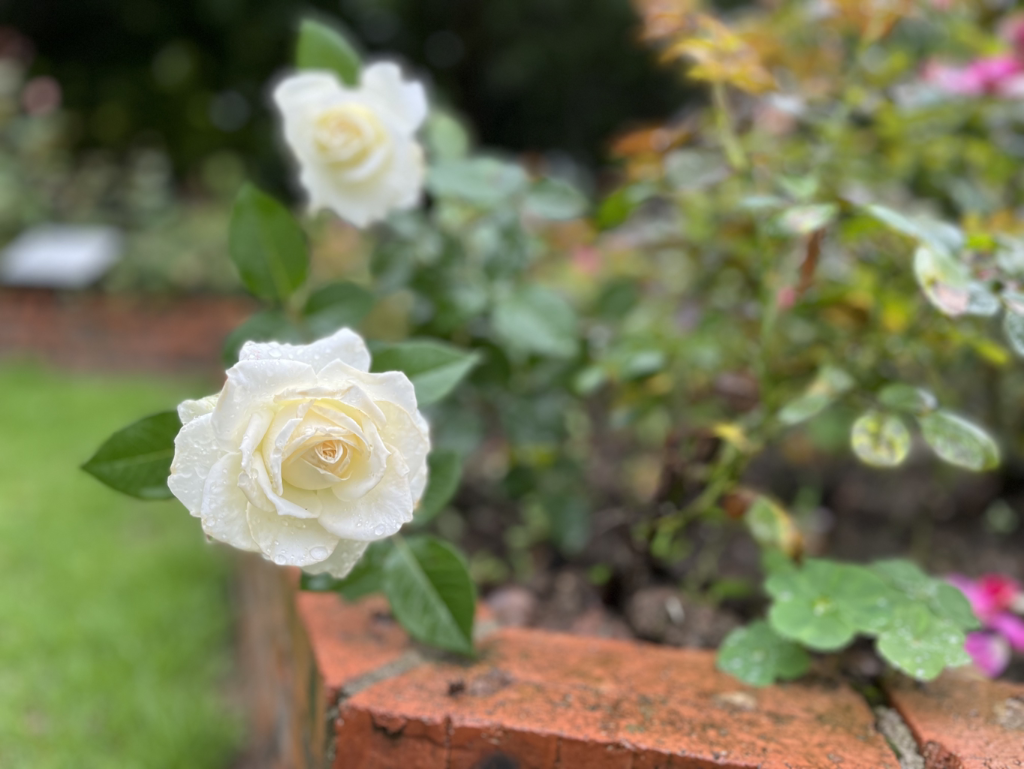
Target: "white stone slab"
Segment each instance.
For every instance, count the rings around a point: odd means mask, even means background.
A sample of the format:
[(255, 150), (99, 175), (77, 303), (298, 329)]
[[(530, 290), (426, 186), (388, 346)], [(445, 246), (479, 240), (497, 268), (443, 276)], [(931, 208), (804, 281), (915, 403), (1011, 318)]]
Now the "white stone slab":
[(0, 255), (0, 281), (8, 285), (72, 289), (85, 288), (95, 283), (120, 259), (123, 243), (121, 232), (114, 227), (44, 224), (25, 231), (7, 246)]

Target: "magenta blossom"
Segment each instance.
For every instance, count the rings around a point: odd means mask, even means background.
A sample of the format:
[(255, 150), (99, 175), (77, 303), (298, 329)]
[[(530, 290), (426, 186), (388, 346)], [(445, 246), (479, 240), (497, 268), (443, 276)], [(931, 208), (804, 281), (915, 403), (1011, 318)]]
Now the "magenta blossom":
[(923, 76), (925, 81), (939, 89), (948, 93), (969, 96), (979, 96), (989, 94), (1012, 96), (1019, 94), (1021, 89), (1021, 78), (1024, 73), (1024, 64), (1014, 56), (1005, 55), (979, 59), (964, 67), (958, 67), (932, 62), (926, 65)]
[(1002, 575), (990, 574), (975, 580), (959, 575), (952, 575), (947, 578), (948, 582), (961, 590), (968, 599), (984, 629), (968, 634), (965, 648), (978, 668), (986, 675), (994, 678), (1001, 674), (1009, 664), (1012, 650), (1024, 653), (1024, 620), (1014, 612), (1019, 609), (1024, 598), (1024, 592), (1016, 581)]

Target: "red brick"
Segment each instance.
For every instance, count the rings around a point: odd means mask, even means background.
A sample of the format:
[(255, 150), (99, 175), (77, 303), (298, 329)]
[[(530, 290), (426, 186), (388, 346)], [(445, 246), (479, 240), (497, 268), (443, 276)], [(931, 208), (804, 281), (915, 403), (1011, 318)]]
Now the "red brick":
[(389, 713), (373, 713), (344, 703), (339, 711), (334, 769), (442, 769), (446, 769), (447, 755), (447, 727), (443, 716), (411, 720)]
[(314, 639), (313, 650), (329, 697), (335, 701), (345, 685), (396, 660), (411, 647), (406, 634), (390, 616), (386, 599), (382, 596), (371, 596), (355, 603), (348, 603), (335, 593), (298, 592), (296, 600), (298, 611), (310, 635)]
[[(873, 716), (860, 697), (847, 688), (818, 685), (792, 685), (755, 691), (716, 671), (712, 653), (601, 639), (584, 639), (536, 631), (505, 629), (482, 644), (482, 659), (471, 665), (432, 663), (372, 686), (344, 702), (344, 713), (362, 712), (372, 719), (401, 719), (405, 735), (414, 723), (424, 730), (446, 714), (449, 722), (449, 753), (452, 767), (471, 767), (497, 754), (515, 757), (522, 769), (563, 767), (709, 769), (716, 767), (775, 769), (814, 769), (841, 765), (845, 768), (898, 769), (895, 757), (873, 728)], [(339, 730), (339, 750), (347, 750), (345, 740), (351, 730)], [(345, 766), (356, 769), (377, 764), (352, 761)]]
[(1024, 766), (1024, 685), (988, 681), (967, 670), (948, 672), (934, 682), (924, 685), (914, 683), (905, 678), (893, 680), (888, 689), (892, 702), (913, 732), (929, 769), (1012, 769)]

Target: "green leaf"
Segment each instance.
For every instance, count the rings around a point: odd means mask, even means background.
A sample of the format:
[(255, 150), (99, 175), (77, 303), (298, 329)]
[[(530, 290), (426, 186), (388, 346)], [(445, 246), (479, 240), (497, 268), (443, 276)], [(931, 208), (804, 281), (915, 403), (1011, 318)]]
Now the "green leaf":
[(479, 354), (472, 352), (466, 352), (441, 342), (429, 340), (413, 340), (405, 342), (374, 348), (372, 368), (373, 372), (403, 371), (414, 384), (419, 405), (432, 404), (446, 397), (479, 362)]
[(900, 465), (907, 457), (911, 443), (911, 434), (899, 416), (878, 411), (869, 411), (856, 420), (851, 430), (851, 445), (857, 456), (865, 463), (877, 467), (894, 467)]
[(619, 188), (606, 197), (600, 204), (596, 213), (595, 222), (600, 230), (606, 230), (615, 228), (627, 221), (635, 210), (643, 203), (658, 193), (657, 187), (648, 182), (642, 182)]
[(426, 143), (432, 158), (440, 161), (461, 159), (466, 156), (470, 146), (470, 138), (464, 125), (453, 114), (438, 108), (433, 108), (428, 116), (425, 127), (425, 135)]
[(942, 580), (934, 578), (924, 572), (912, 562), (902, 559), (888, 559), (873, 563), (870, 568), (895, 590), (902, 594), (912, 603), (926, 605), (940, 618), (951, 621), (963, 630), (973, 630), (981, 626), (971, 607), (970, 603), (960, 590)]
[(709, 187), (729, 177), (731, 173), (729, 165), (720, 152), (685, 149), (670, 152), (665, 158), (664, 165), (665, 177), (670, 186), (679, 191), (693, 191)]
[(384, 589), (396, 618), (413, 637), (432, 646), (465, 654), (473, 654), (472, 635), (476, 596), (475, 589), (464, 560), (453, 547), (435, 538), (423, 536), (407, 540), (396, 536), (394, 546), (384, 563)]
[(492, 322), (496, 335), (513, 350), (555, 358), (572, 358), (577, 352), (578, 348), (576, 315), (571, 306), (557, 293), (536, 285), (527, 285), (500, 299), (494, 308)]
[(976, 472), (991, 470), (1000, 464), (1000, 452), (994, 440), (981, 428), (958, 416), (946, 411), (937, 411), (919, 418), (924, 439), (940, 458), (949, 463)]
[(316, 592), (337, 592), (349, 601), (355, 601), (368, 595), (383, 592), (383, 565), (393, 545), (389, 539), (371, 543), (361, 559), (347, 576), (341, 579), (336, 579), (325, 573), (313, 575), (302, 572), (300, 584), (301, 589)]
[(783, 424), (792, 425), (805, 421), (817, 415), (854, 386), (854, 381), (850, 375), (840, 368), (830, 365), (825, 365), (820, 370), (804, 394), (786, 404), (779, 412), (778, 417)]
[(1024, 315), (1020, 314), (1008, 308), (1004, 316), (1004, 332), (1014, 351), (1020, 356), (1024, 357)]
[(311, 294), (306, 303), (303, 313), (313, 335), (318, 338), (329, 335), (344, 327), (356, 328), (374, 306), (376, 299), (373, 293), (359, 285), (349, 282), (336, 282), (323, 287)]
[(415, 515), (415, 523), (419, 525), (426, 524), (445, 508), (457, 491), (462, 478), (462, 457), (455, 451), (433, 451), (428, 457), (428, 483)]
[(232, 331), (225, 340), (222, 355), (225, 365), (229, 367), (238, 361), (240, 351), (245, 342), (250, 341), (260, 342), (273, 341), (292, 343), (302, 343), (308, 341), (304, 336), (302, 330), (295, 326), (287, 316), (279, 310), (264, 310), (253, 315)]
[(587, 197), (574, 186), (563, 180), (552, 178), (545, 178), (532, 185), (527, 193), (524, 204), (524, 212), (543, 219), (556, 220), (568, 220), (578, 218), (586, 212), (588, 205)]
[(750, 685), (760, 687), (769, 685), (778, 680), (788, 680), (798, 678), (807, 672), (811, 661), (809, 655), (797, 644), (778, 635), (766, 621), (757, 621), (746, 627), (733, 630), (726, 638), (718, 650), (716, 664), (719, 669)]
[(918, 282), (929, 301), (944, 314), (954, 317), (967, 313), (971, 306), (972, 288), (969, 274), (965, 266), (950, 255), (922, 245), (915, 253), (914, 262), (914, 271)]
[(311, 19), (304, 19), (300, 26), (295, 57), (296, 66), (300, 69), (327, 70), (336, 74), (342, 82), (350, 86), (356, 86), (360, 80), (361, 59), (355, 48), (343, 33), (327, 25)]
[(998, 313), (1002, 306), (999, 299), (985, 284), (975, 281), (971, 281), (968, 286), (968, 303), (965, 312), (966, 314), (984, 317), (991, 317)]
[(806, 235), (823, 228), (833, 221), (838, 211), (838, 207), (833, 204), (818, 204), (814, 205), (800, 206), (791, 208), (780, 214), (777, 221), (780, 228), (787, 233), (795, 235)]
[(867, 205), (864, 210), (873, 218), (894, 231), (918, 242), (944, 257), (951, 257), (964, 247), (965, 241), (962, 232), (956, 227), (948, 223), (921, 216), (909, 217), (889, 208), (879, 205)]
[(877, 633), (884, 627), (898, 597), (882, 579), (867, 568), (820, 559), (808, 559), (801, 569), (772, 574), (766, 582), (766, 589), (774, 599), (768, 617), (776, 632), (814, 649), (825, 651), (838, 649), (848, 644), (858, 632)]
[(167, 484), (171, 463), (175, 452), (174, 440), (182, 425), (176, 411), (165, 411), (141, 419), (115, 433), (103, 443), (91, 458), (81, 468), (112, 489), (145, 500), (167, 499), (172, 496)]
[(882, 405), (892, 409), (917, 414), (923, 414), (934, 410), (938, 405), (937, 399), (930, 391), (901, 383), (896, 383), (885, 386), (878, 394), (878, 400)]
[(926, 607), (918, 604), (909, 604), (898, 613), (891, 628), (880, 634), (877, 644), (878, 651), (888, 662), (918, 680), (933, 680), (946, 668), (969, 664), (971, 659), (964, 649), (965, 634), (950, 621), (936, 616)]
[(427, 185), (432, 195), (443, 198), (455, 198), (482, 208), (494, 207), (525, 191), (528, 180), (525, 171), (516, 164), (485, 157), (444, 160), (434, 165), (428, 172)]
[(238, 270), (243, 283), (252, 294), (271, 303), (283, 304), (306, 279), (309, 263), (308, 249), (303, 231), (290, 212), (276, 200), (247, 183), (239, 192), (235, 202), (230, 223), (229, 248), (231, 258)]
[(802, 546), (802, 539), (800, 534), (786, 510), (765, 496), (757, 496), (744, 515), (745, 522), (754, 539), (763, 547), (775, 548), (791, 557), (796, 556)]

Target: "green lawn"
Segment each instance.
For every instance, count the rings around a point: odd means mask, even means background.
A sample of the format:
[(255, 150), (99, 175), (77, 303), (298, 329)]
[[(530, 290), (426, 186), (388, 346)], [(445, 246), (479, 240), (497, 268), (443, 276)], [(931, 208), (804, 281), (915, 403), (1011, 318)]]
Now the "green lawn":
[(108, 379), (44, 370), (34, 366), (2, 364), (0, 368), (0, 766), (5, 769), (177, 767), (196, 769), (228, 766), (240, 740), (239, 719), (224, 695), (231, 664), (228, 559), (224, 551), (206, 544), (198, 524), (177, 502), (146, 503), (123, 497), (102, 486), (77, 468), (111, 432), (137, 417), (173, 406), (184, 394), (197, 395), (187, 384), (135, 378)]

